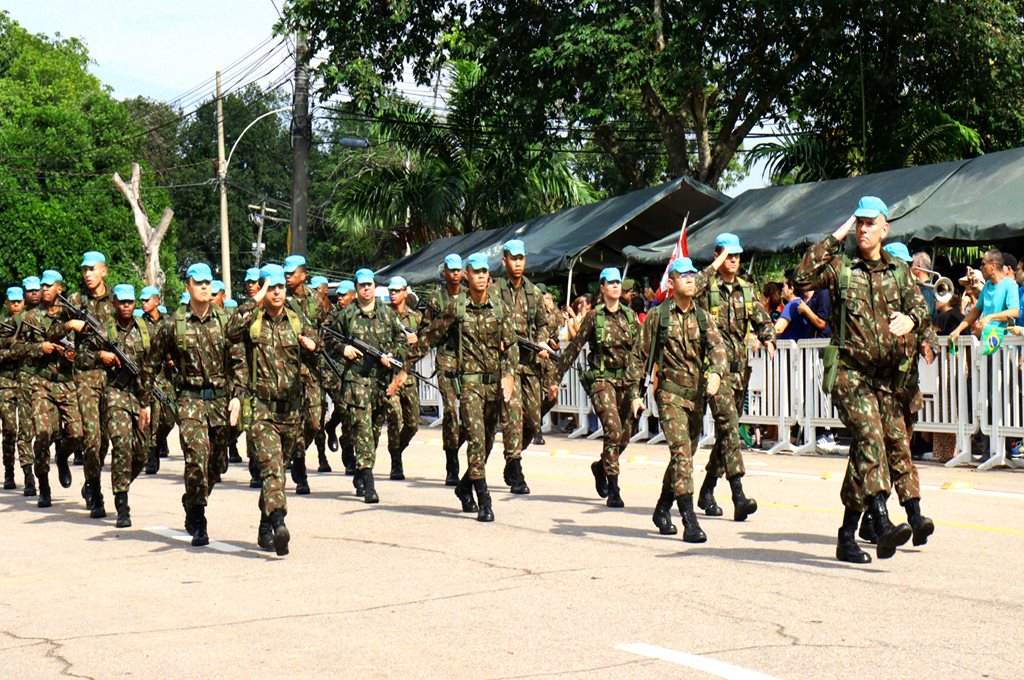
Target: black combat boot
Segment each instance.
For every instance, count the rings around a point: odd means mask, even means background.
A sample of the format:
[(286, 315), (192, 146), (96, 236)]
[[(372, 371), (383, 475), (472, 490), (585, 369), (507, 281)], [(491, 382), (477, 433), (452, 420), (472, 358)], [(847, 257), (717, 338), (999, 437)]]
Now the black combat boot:
[(5, 465), (4, 474), (4, 481), (3, 488), (6, 490), (16, 489), (16, 485), (13, 465)]
[(229, 452), (228, 463), (241, 463), (243, 462), (239, 454), (237, 446), (237, 441), (234, 441), (229, 444)]
[(530, 490), (526, 482), (522, 468), (522, 459), (514, 459), (509, 461), (511, 465), (511, 471), (510, 476), (511, 480), (510, 489), (511, 493), (518, 495), (526, 495), (530, 494)]
[(342, 447), (342, 460), (345, 470), (345, 474), (348, 476), (352, 476), (356, 474), (357, 468), (357, 462), (355, 456), (353, 447), (347, 445)]
[(153, 475), (158, 473), (160, 462), (158, 451), (156, 446), (152, 446), (149, 451), (146, 464), (143, 472), (147, 475)]
[(101, 487), (101, 477), (90, 481), (92, 489), (92, 505), (90, 509), (90, 517), (94, 519), (101, 519), (107, 516), (104, 503), (104, 498)]
[(717, 481), (717, 476), (707, 471), (699, 493), (697, 506), (704, 511), (707, 516), (722, 516), (724, 513), (722, 509), (717, 503), (714, 497), (714, 491)]
[(491, 497), (487, 488), (486, 479), (482, 478), (473, 481), (473, 483), (479, 503), (479, 508), (477, 517), (477, 521), (482, 522), (494, 522)]
[(365, 488), (363, 476), (363, 472), (361, 469), (357, 469), (354, 474), (353, 484), (355, 491), (355, 495), (358, 497), (363, 497), (365, 493)]
[(506, 485), (511, 487), (514, 482), (514, 468), (513, 459), (506, 459), (503, 474), (503, 480)]
[(665, 535), (673, 535), (677, 534), (677, 527), (671, 521), (671, 510), (674, 498), (672, 490), (667, 486), (663, 486), (653, 514), (652, 519), (660, 534)]
[(165, 458), (169, 456), (169, 448), (166, 434), (158, 435), (157, 442), (158, 457)]
[(389, 451), (391, 460), (390, 480), (404, 480), (405, 478), (401, 450), (395, 450)]
[(910, 499), (904, 505), (908, 518), (908, 522), (912, 528), (913, 542), (914, 547), (926, 544), (929, 536), (934, 532), (934, 524), (931, 519), (922, 515), (920, 508), (920, 499)]
[(600, 498), (607, 498), (609, 491), (608, 479), (604, 470), (603, 461), (599, 460), (592, 463), (590, 467), (595, 480), (595, 488), (596, 492)]
[(274, 542), (274, 532), (269, 518), (261, 512), (261, 518), (259, 523), (257, 543), (258, 547), (265, 551), (271, 551), (275, 549)]
[(192, 536), (191, 546), (198, 547), (209, 545), (210, 540), (207, 531), (207, 521), (205, 515), (205, 506), (198, 505), (193, 508), (193, 514), (195, 526), (195, 531)]
[(270, 515), (270, 521), (273, 531), (273, 546), (278, 556), (283, 556), (289, 554), (290, 533), (284, 522), (285, 510), (279, 509), (273, 511)]
[(372, 468), (366, 468), (362, 470), (362, 475), (364, 487), (364, 502), (370, 504), (374, 504), (379, 502), (379, 497), (375, 489), (375, 486)]
[(454, 489), (455, 494), (462, 504), (462, 512), (469, 513), (477, 512), (479, 508), (473, 497), (473, 480), (470, 479), (468, 469)]
[(248, 462), (248, 469), (250, 473), (250, 477), (249, 488), (262, 488), (262, 483), (257, 461), (255, 455), (250, 455)]
[(335, 427), (329, 424), (325, 426), (326, 442), (327, 446), (331, 452), (337, 452), (339, 448), (339, 443)]
[(49, 483), (48, 474), (45, 473), (38, 476), (38, 482), (39, 497), (37, 503), (37, 507), (42, 508), (47, 508), (52, 506), (51, 490)]
[(757, 510), (757, 501), (746, 497), (743, 490), (741, 480), (743, 475), (738, 475), (728, 479), (732, 493), (732, 498), (734, 505), (734, 521), (745, 521), (749, 515), (754, 514)]
[(880, 560), (890, 558), (895, 554), (896, 548), (906, 543), (911, 537), (913, 532), (909, 524), (905, 523), (894, 525), (890, 521), (887, 510), (885, 493), (880, 493), (868, 499), (868, 510), (874, 523), (878, 536), (876, 555)]
[(325, 439), (322, 432), (317, 434), (315, 441), (318, 454), (318, 473), (327, 473), (332, 472), (332, 469), (327, 458), (325, 448)]
[(701, 528), (693, 509), (693, 494), (684, 494), (676, 499), (678, 508), (681, 515), (684, 527), (683, 538), (684, 542), (693, 543), (704, 543), (707, 539), (706, 535)]
[(187, 506), (184, 495), (182, 499), (182, 504), (185, 514), (184, 529), (190, 536), (194, 536), (196, 531), (196, 514), (194, 508)]
[(607, 475), (608, 487), (608, 494), (606, 503), (607, 507), (616, 508), (624, 508), (624, 503), (621, 497), (618, 481), (618, 475)]
[(868, 513), (863, 513), (860, 522), (858, 534), (861, 539), (870, 544), (876, 544), (878, 539), (877, 530)]
[(292, 464), (291, 474), (293, 481), (296, 485), (295, 493), (298, 495), (306, 495), (310, 494), (310, 488), (308, 482), (308, 478), (305, 460), (305, 456), (301, 455), (293, 459)]
[(858, 522), (861, 514), (859, 511), (845, 508), (843, 523), (838, 533), (838, 541), (836, 551), (836, 558), (841, 561), (857, 564), (866, 564), (872, 561), (870, 555), (860, 549), (856, 541), (856, 534)]
[(87, 480), (83, 482), (83, 486), (81, 490), (81, 495), (85, 503), (86, 509), (91, 509), (93, 505), (93, 490), (91, 482)]
[(38, 493), (35, 486), (35, 481), (31, 465), (24, 465), (22, 467), (24, 474), (24, 486), (23, 495), (27, 497), (34, 496)]
[(458, 451), (445, 450), (446, 466), (446, 471), (445, 486), (455, 486), (459, 484), (459, 468)]
[(81, 448), (77, 448), (73, 453), (73, 466), (84, 466), (84, 457)]
[(58, 480), (62, 488), (69, 488), (72, 483), (72, 476), (69, 461), (71, 451), (62, 445), (58, 445), (56, 450), (55, 459), (56, 465), (58, 472)]
[(118, 492), (114, 494), (115, 507), (117, 511), (117, 518), (115, 524), (116, 528), (127, 528), (132, 526), (130, 515), (130, 509), (128, 505), (128, 492)]

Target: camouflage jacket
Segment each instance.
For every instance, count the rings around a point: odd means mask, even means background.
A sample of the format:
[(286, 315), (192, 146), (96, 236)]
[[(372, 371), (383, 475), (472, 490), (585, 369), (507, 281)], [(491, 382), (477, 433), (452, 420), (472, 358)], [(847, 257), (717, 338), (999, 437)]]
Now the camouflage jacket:
[[(524, 276), (521, 285), (517, 287), (512, 286), (508, 279), (500, 278), (495, 282), (494, 287), (509, 311), (515, 333), (524, 337), (533, 342), (546, 341), (552, 333), (548, 327), (547, 315), (542, 294), (530, 280)], [(522, 351), (520, 355), (520, 362), (530, 374), (540, 368), (540, 362), (536, 355), (528, 351)]]
[[(390, 307), (375, 300), (372, 311), (364, 312), (356, 301), (344, 309), (333, 325), (334, 330), (344, 335), (358, 339), (400, 360), (404, 360), (408, 350), (406, 335), (397, 317)], [(366, 354), (354, 361), (346, 360), (343, 355), (344, 347), (340, 341), (331, 338), (326, 347), (345, 369), (345, 380), (341, 391), (346, 404), (366, 406), (371, 404), (375, 392), (389, 382), (394, 372), (384, 367), (379, 359)]]
[[(304, 285), (301, 293), (289, 294), (287, 300), (286, 307), (298, 314), (303, 326), (311, 326), (316, 334), (314, 338), (319, 346), (320, 342), (318, 331), (319, 327), (327, 318), (328, 311), (321, 306), (317, 294)], [(302, 378), (307, 387), (313, 389), (319, 389), (317, 384), (321, 376), (329, 372), (328, 368), (319, 366), (320, 359), (315, 355), (304, 353), (302, 357)], [(333, 382), (337, 382), (336, 378)]]
[[(651, 351), (660, 352), (660, 357), (656, 356), (657, 366), (658, 389), (677, 394), (694, 405), (701, 403), (705, 376), (715, 373), (723, 377), (729, 370), (726, 344), (712, 316), (708, 313), (705, 318), (706, 334), (702, 336), (695, 306), (683, 312), (671, 297), (648, 313), (628, 363), (629, 399), (641, 397), (640, 386), (645, 376)], [(668, 316), (667, 330), (662, 330), (661, 320), (666, 311)], [(655, 350), (655, 341), (663, 346)]]
[[(103, 328), (114, 318), (114, 309), (112, 299), (112, 288), (104, 283), (104, 294), (97, 296), (92, 296), (84, 289), (69, 296), (70, 303), (78, 308), (85, 307), (100, 323)], [(81, 371), (100, 370), (104, 368), (98, 356), (98, 352), (103, 347), (101, 341), (86, 327), (82, 333), (75, 333), (76, 354), (75, 368)], [(70, 309), (58, 306), (55, 316), (62, 324), (75, 318)], [(57, 335), (51, 336), (51, 341), (62, 336), (61, 329), (54, 329)]]
[[(392, 307), (395, 314), (404, 329), (410, 329), (417, 334), (417, 338), (423, 327), (423, 314), (411, 308), (407, 307), (404, 313), (400, 313)], [(417, 388), (417, 382), (416, 378), (410, 375), (403, 389), (413, 390)], [(409, 334), (404, 332), (405, 339), (408, 345)], [(415, 345), (409, 345), (410, 348)]]
[(829, 235), (826, 239), (812, 246), (804, 256), (795, 274), (796, 285), (807, 290), (824, 288), (829, 291), (833, 309), (830, 321), (833, 345), (840, 346), (842, 308), (846, 313), (845, 343), (840, 349), (840, 358), (844, 364), (862, 372), (874, 374), (880, 371), (893, 372), (917, 345), (917, 333), (911, 333), (902, 338), (896, 337), (888, 330), (891, 313), (900, 312), (911, 317), (917, 330), (923, 331), (930, 323), (926, 305), (912, 276), (903, 277), (904, 285), (900, 283), (895, 270), (906, 265), (883, 250), (879, 262), (870, 262), (858, 257), (849, 260), (850, 284), (844, 300), (840, 290), (840, 275), (843, 259), (841, 242)]
[[(461, 356), (458, 374), (463, 383), (463, 390), (470, 384), (477, 385), (472, 389), (479, 389), (488, 401), (499, 398), (500, 382), (501, 377), (514, 375), (519, 361), (519, 348), (516, 342), (512, 316), (492, 287), (483, 302), (478, 306), (466, 292), (450, 300), (447, 306), (419, 336), (419, 342), (411, 347), (408, 362), (418, 362), (431, 348), (444, 340), (450, 333), (455, 336), (457, 361)], [(459, 307), (464, 304), (465, 309), (464, 318), (459, 319)]]
[(247, 366), (246, 381), (238, 393), (252, 396), (263, 402), (275, 401), (284, 402), (301, 401), (300, 358), (306, 354), (318, 354), (321, 350), (321, 342), (317, 331), (309, 321), (296, 314), (301, 334), (313, 340), (317, 345), (312, 353), (302, 348), (286, 311), (275, 317), (269, 316), (250, 299), (237, 308), (237, 315), (230, 325), (231, 338), (244, 346)]
[[(626, 385), (626, 372), (629, 358), (640, 332), (640, 328), (635, 311), (621, 304), (614, 313), (608, 311), (603, 304), (599, 304), (586, 314), (576, 335), (563, 352), (557, 363), (557, 374), (559, 378), (567, 371), (585, 344), (589, 345), (587, 380), (606, 379), (622, 385)], [(603, 323), (603, 337), (599, 339), (599, 328)], [(597, 323), (600, 316), (604, 321)]]
[[(0, 331), (0, 389), (13, 389), (17, 387), (17, 376), (19, 365), (22, 361), (15, 352), (15, 344), (18, 340), (16, 331), (11, 333)], [(0, 320), (16, 325), (4, 309), (0, 316)]]
[[(65, 331), (57, 310), (48, 312), (41, 307), (24, 313), (16, 320), (20, 325), (12, 350), (13, 355), (23, 362), (21, 367), (24, 372), (52, 382), (68, 382), (74, 378), (74, 366), (57, 350), (48, 355), (43, 353), (42, 346), (43, 341), (57, 342), (66, 337), (71, 337), (71, 333)], [(43, 331), (44, 335), (28, 330), (28, 324)]]
[[(171, 360), (175, 368), (174, 383), (178, 404), (178, 419), (207, 420), (211, 427), (227, 425), (227, 405), (235, 390), (245, 385), (246, 367), (242, 348), (229, 340), (230, 334), (229, 321), (222, 311), (213, 304), (204, 317), (198, 317), (189, 304), (181, 307), (160, 327), (154, 342), (155, 351)], [(197, 392), (204, 390), (208, 393), (202, 395)]]
[[(724, 340), (729, 362), (747, 363), (749, 356), (749, 349), (747, 344), (748, 332), (752, 332), (763, 343), (776, 342), (776, 334), (770, 317), (760, 302), (759, 294), (750, 283), (740, 277), (732, 284), (725, 283), (715, 269), (709, 265), (698, 274), (696, 282), (696, 294), (695, 301), (714, 318), (717, 327)], [(716, 314), (712, 309), (712, 286), (717, 287), (719, 306)], [(744, 297), (743, 286), (750, 286), (750, 313), (747, 312), (747, 302)]]
[[(135, 399), (141, 408), (150, 407), (158, 354), (153, 351), (152, 343), (154, 338), (149, 334), (150, 326), (143, 319), (132, 317), (127, 326), (122, 326), (119, 322), (112, 320), (108, 323), (108, 338), (119, 346), (129, 358), (135, 362), (139, 369), (139, 376), (134, 380), (126, 370), (115, 367), (105, 367), (107, 374), (107, 387), (105, 393), (108, 408), (121, 408), (132, 411), (136, 409)], [(140, 328), (144, 326), (149, 337), (149, 347), (147, 348)]]
[[(456, 370), (456, 359), (455, 354), (457, 338), (454, 333), (449, 333), (446, 337), (440, 339), (436, 346), (436, 364), (439, 371), (451, 371)], [(456, 297), (449, 293), (446, 286), (442, 283), (428, 297), (428, 307), (423, 319), (423, 324), (428, 324), (440, 316), (448, 306), (449, 302)], [(460, 283), (460, 293), (465, 291)]]
[[(173, 369), (169, 357), (155, 354), (154, 359), (156, 363), (154, 368), (155, 378), (155, 384), (161, 387), (168, 396), (172, 396), (172, 391), (171, 378), (173, 374)], [(161, 315), (155, 320), (151, 318), (147, 313), (142, 317), (148, 325), (151, 338), (156, 338), (162, 326), (170, 322), (167, 320), (174, 317), (169, 317), (165, 315)]]

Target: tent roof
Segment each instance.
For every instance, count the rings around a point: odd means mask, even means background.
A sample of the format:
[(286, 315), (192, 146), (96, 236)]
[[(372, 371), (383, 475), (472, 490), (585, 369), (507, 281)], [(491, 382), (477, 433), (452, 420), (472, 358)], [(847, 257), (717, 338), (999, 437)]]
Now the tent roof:
[[(938, 239), (987, 242), (1016, 236), (1024, 225), (1024, 147), (970, 159), (884, 172), (844, 179), (769, 188), (748, 191), (704, 218), (688, 235), (688, 247), (695, 257), (710, 260), (715, 237), (722, 232), (736, 233), (747, 251), (777, 252), (813, 243), (842, 223), (852, 212), (859, 198), (865, 195), (881, 196), (890, 206), (891, 238), (926, 241)], [(639, 247), (626, 248), (625, 253), (631, 261), (652, 264), (664, 263), (670, 258), (676, 239), (673, 234)]]
[(625, 262), (622, 250), (632, 243), (642, 243), (678, 230), (688, 213), (691, 221), (699, 219), (730, 199), (725, 195), (690, 178), (678, 178), (669, 182), (589, 204), (567, 209), (500, 229), (494, 229), (440, 239), (377, 272), (379, 276), (401, 275), (414, 285), (437, 280), (438, 268), (446, 255), (455, 252), (465, 257), (474, 252), (483, 251), (489, 256), (492, 268), (500, 263), (502, 243), (513, 238), (523, 239), (527, 250), (527, 273), (533, 275), (567, 270), (573, 265), (596, 269)]

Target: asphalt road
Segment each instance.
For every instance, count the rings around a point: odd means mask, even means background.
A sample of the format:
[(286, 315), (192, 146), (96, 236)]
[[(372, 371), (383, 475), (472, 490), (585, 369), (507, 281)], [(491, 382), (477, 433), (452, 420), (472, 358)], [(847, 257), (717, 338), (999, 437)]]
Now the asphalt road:
[[(858, 567), (834, 560), (843, 458), (748, 455), (747, 491), (761, 507), (746, 523), (734, 523), (726, 484), (717, 489), (726, 517), (700, 519), (710, 540), (697, 546), (657, 534), (650, 517), (668, 454), (665, 446), (632, 445), (625, 456), (622, 484), (626, 509), (610, 510), (596, 497), (588, 463), (598, 455), (600, 443), (548, 436), (546, 444), (527, 451), (524, 467), (533, 494), (513, 497), (501, 486), (500, 448), (489, 465), (497, 522), (483, 525), (461, 512), (451, 489), (444, 487), (439, 431), (422, 429), (406, 456), (406, 482), (388, 481), (385, 444), (377, 474), (380, 505), (364, 505), (343, 473), (311, 474), (312, 496), (288, 496), (291, 554), (283, 558), (256, 549), (257, 492), (249, 489), (245, 466), (232, 466), (207, 509), (212, 546), (192, 549), (182, 529), (182, 465), (176, 437), (157, 477), (140, 476), (131, 493), (133, 528), (116, 530), (108, 474), (103, 475), (109, 518), (91, 521), (78, 495), (81, 467), (70, 490), (55, 488), (54, 507), (42, 511), (18, 492), (0, 491), (0, 677), (138, 677), (637, 678), (1019, 677), (1024, 664), (1019, 625), (1024, 601), (1024, 473), (921, 466), (924, 511), (938, 526), (927, 546), (901, 549), (893, 559)], [(903, 518), (894, 500), (889, 512)], [(696, 457), (701, 471), (707, 450)]]

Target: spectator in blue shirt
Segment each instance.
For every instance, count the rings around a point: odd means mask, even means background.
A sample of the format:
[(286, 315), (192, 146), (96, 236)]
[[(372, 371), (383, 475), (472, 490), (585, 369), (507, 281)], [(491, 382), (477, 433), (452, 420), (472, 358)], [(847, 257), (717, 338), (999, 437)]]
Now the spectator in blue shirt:
[(816, 314), (807, 303), (808, 294), (796, 288), (793, 279), (789, 279), (783, 285), (783, 297), (786, 303), (780, 317), (776, 322), (775, 327), (779, 339), (786, 340), (797, 340), (813, 338), (816, 332), (821, 330), (828, 324)]
[(813, 313), (824, 323), (824, 328), (820, 328), (815, 324), (815, 331), (812, 337), (819, 338), (831, 338), (831, 333), (829, 321), (832, 311), (829, 292), (827, 288), (821, 288), (814, 292), (808, 301), (808, 305)]
[(982, 328), (990, 323), (995, 323), (1005, 328), (1010, 321), (1015, 321), (1020, 315), (1021, 306), (1019, 289), (1014, 279), (1006, 277), (1003, 254), (997, 250), (990, 250), (985, 254), (982, 266), (982, 273), (986, 280), (976, 305), (970, 310), (965, 318), (949, 336), (954, 340), (966, 329), (973, 328), (976, 320)]

